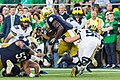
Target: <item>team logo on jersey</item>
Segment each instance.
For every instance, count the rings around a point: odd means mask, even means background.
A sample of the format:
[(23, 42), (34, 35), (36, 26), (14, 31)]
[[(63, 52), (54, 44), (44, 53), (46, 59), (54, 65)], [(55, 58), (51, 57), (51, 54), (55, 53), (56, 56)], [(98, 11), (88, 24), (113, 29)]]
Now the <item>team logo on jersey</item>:
[(53, 17), (50, 17), (49, 20), (51, 23), (53, 21)]

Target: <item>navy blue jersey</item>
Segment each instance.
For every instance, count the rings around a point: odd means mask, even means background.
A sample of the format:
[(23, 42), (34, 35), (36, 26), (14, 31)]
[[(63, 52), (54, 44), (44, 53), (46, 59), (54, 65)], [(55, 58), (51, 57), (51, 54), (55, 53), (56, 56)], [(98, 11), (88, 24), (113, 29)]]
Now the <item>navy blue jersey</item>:
[(22, 49), (15, 44), (15, 42), (13, 43), (9, 46), (5, 48), (0, 48), (0, 54), (2, 62), (4, 67), (6, 66), (6, 60), (8, 60), (8, 59), (12, 61), (13, 63), (14, 64), (19, 63), (23, 61), (27, 60), (31, 58), (31, 55), (22, 50)]
[(51, 30), (56, 31), (57, 31), (60, 26), (61, 28), (60, 24), (61, 25), (65, 28), (64, 29), (62, 33), (63, 35), (66, 31), (67, 33), (67, 30), (74, 28), (73, 27), (70, 23), (66, 22), (60, 15), (51, 14), (53, 15), (51, 15), (47, 18), (47, 22)]

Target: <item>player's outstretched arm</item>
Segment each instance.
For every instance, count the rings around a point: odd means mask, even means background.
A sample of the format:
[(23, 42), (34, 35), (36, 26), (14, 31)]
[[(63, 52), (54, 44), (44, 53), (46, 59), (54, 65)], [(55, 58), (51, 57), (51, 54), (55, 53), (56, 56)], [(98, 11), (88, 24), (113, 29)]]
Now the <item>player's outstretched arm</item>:
[(13, 38), (13, 37), (10, 32), (7, 37), (4, 41), (4, 43), (8, 43), (11, 38)]
[(46, 54), (38, 53), (37, 53), (28, 46), (22, 41), (17, 41), (16, 44), (18, 46), (23, 50), (28, 53), (32, 55), (34, 55), (38, 57), (44, 57), (45, 55)]
[(63, 38), (64, 40), (65, 41), (69, 43), (75, 42), (76, 41), (80, 39), (80, 35), (77, 35), (73, 37), (67, 37)]

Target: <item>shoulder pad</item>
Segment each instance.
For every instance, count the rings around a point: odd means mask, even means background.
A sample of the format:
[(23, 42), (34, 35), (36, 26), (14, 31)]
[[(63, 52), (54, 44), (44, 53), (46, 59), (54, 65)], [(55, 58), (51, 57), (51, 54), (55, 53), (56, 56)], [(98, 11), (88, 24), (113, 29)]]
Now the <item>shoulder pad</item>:
[(16, 28), (14, 29), (19, 29), (19, 26), (17, 25), (13, 26)]

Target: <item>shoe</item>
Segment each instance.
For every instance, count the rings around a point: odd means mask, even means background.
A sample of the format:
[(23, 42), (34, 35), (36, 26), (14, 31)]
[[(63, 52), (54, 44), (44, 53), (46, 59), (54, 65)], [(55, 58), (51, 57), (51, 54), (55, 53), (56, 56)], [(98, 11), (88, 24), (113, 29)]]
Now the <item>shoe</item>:
[(49, 73), (42, 70), (38, 73), (43, 74), (47, 74)]
[(86, 67), (82, 65), (80, 66), (78, 72), (79, 70), (79, 75), (82, 75), (84, 70), (86, 69)]
[(37, 74), (35, 74), (35, 77), (39, 77), (39, 75)]
[(112, 64), (111, 68), (116, 68), (116, 65), (114, 64)]
[(49, 64), (50, 62), (50, 58), (46, 55), (42, 58), (45, 59), (46, 59)]
[(79, 72), (77, 67), (73, 67), (71, 73), (71, 77), (76, 77), (76, 76)]
[(94, 60), (93, 58), (92, 63), (96, 68), (98, 65), (98, 64), (95, 58)]
[(17, 75), (11, 74), (7, 74), (6, 71), (3, 71), (2, 74), (3, 77), (15, 77)]
[(10, 74), (13, 67), (14, 67), (13, 63), (9, 60), (6, 61), (7, 65), (6, 72), (8, 74)]
[(49, 67), (51, 65), (50, 61), (50, 57), (49, 59), (47, 55), (45, 55), (43, 59), (43, 65), (47, 67)]
[(92, 71), (87, 65), (86, 69), (88, 72), (92, 72)]
[(73, 58), (69, 56), (69, 54), (65, 52), (63, 56), (57, 61), (57, 64), (59, 64), (64, 61), (72, 62)]
[(20, 77), (24, 77), (28, 75), (23, 71), (21, 71), (18, 76)]
[(110, 68), (111, 67), (109, 63), (108, 65), (107, 63), (106, 68)]

